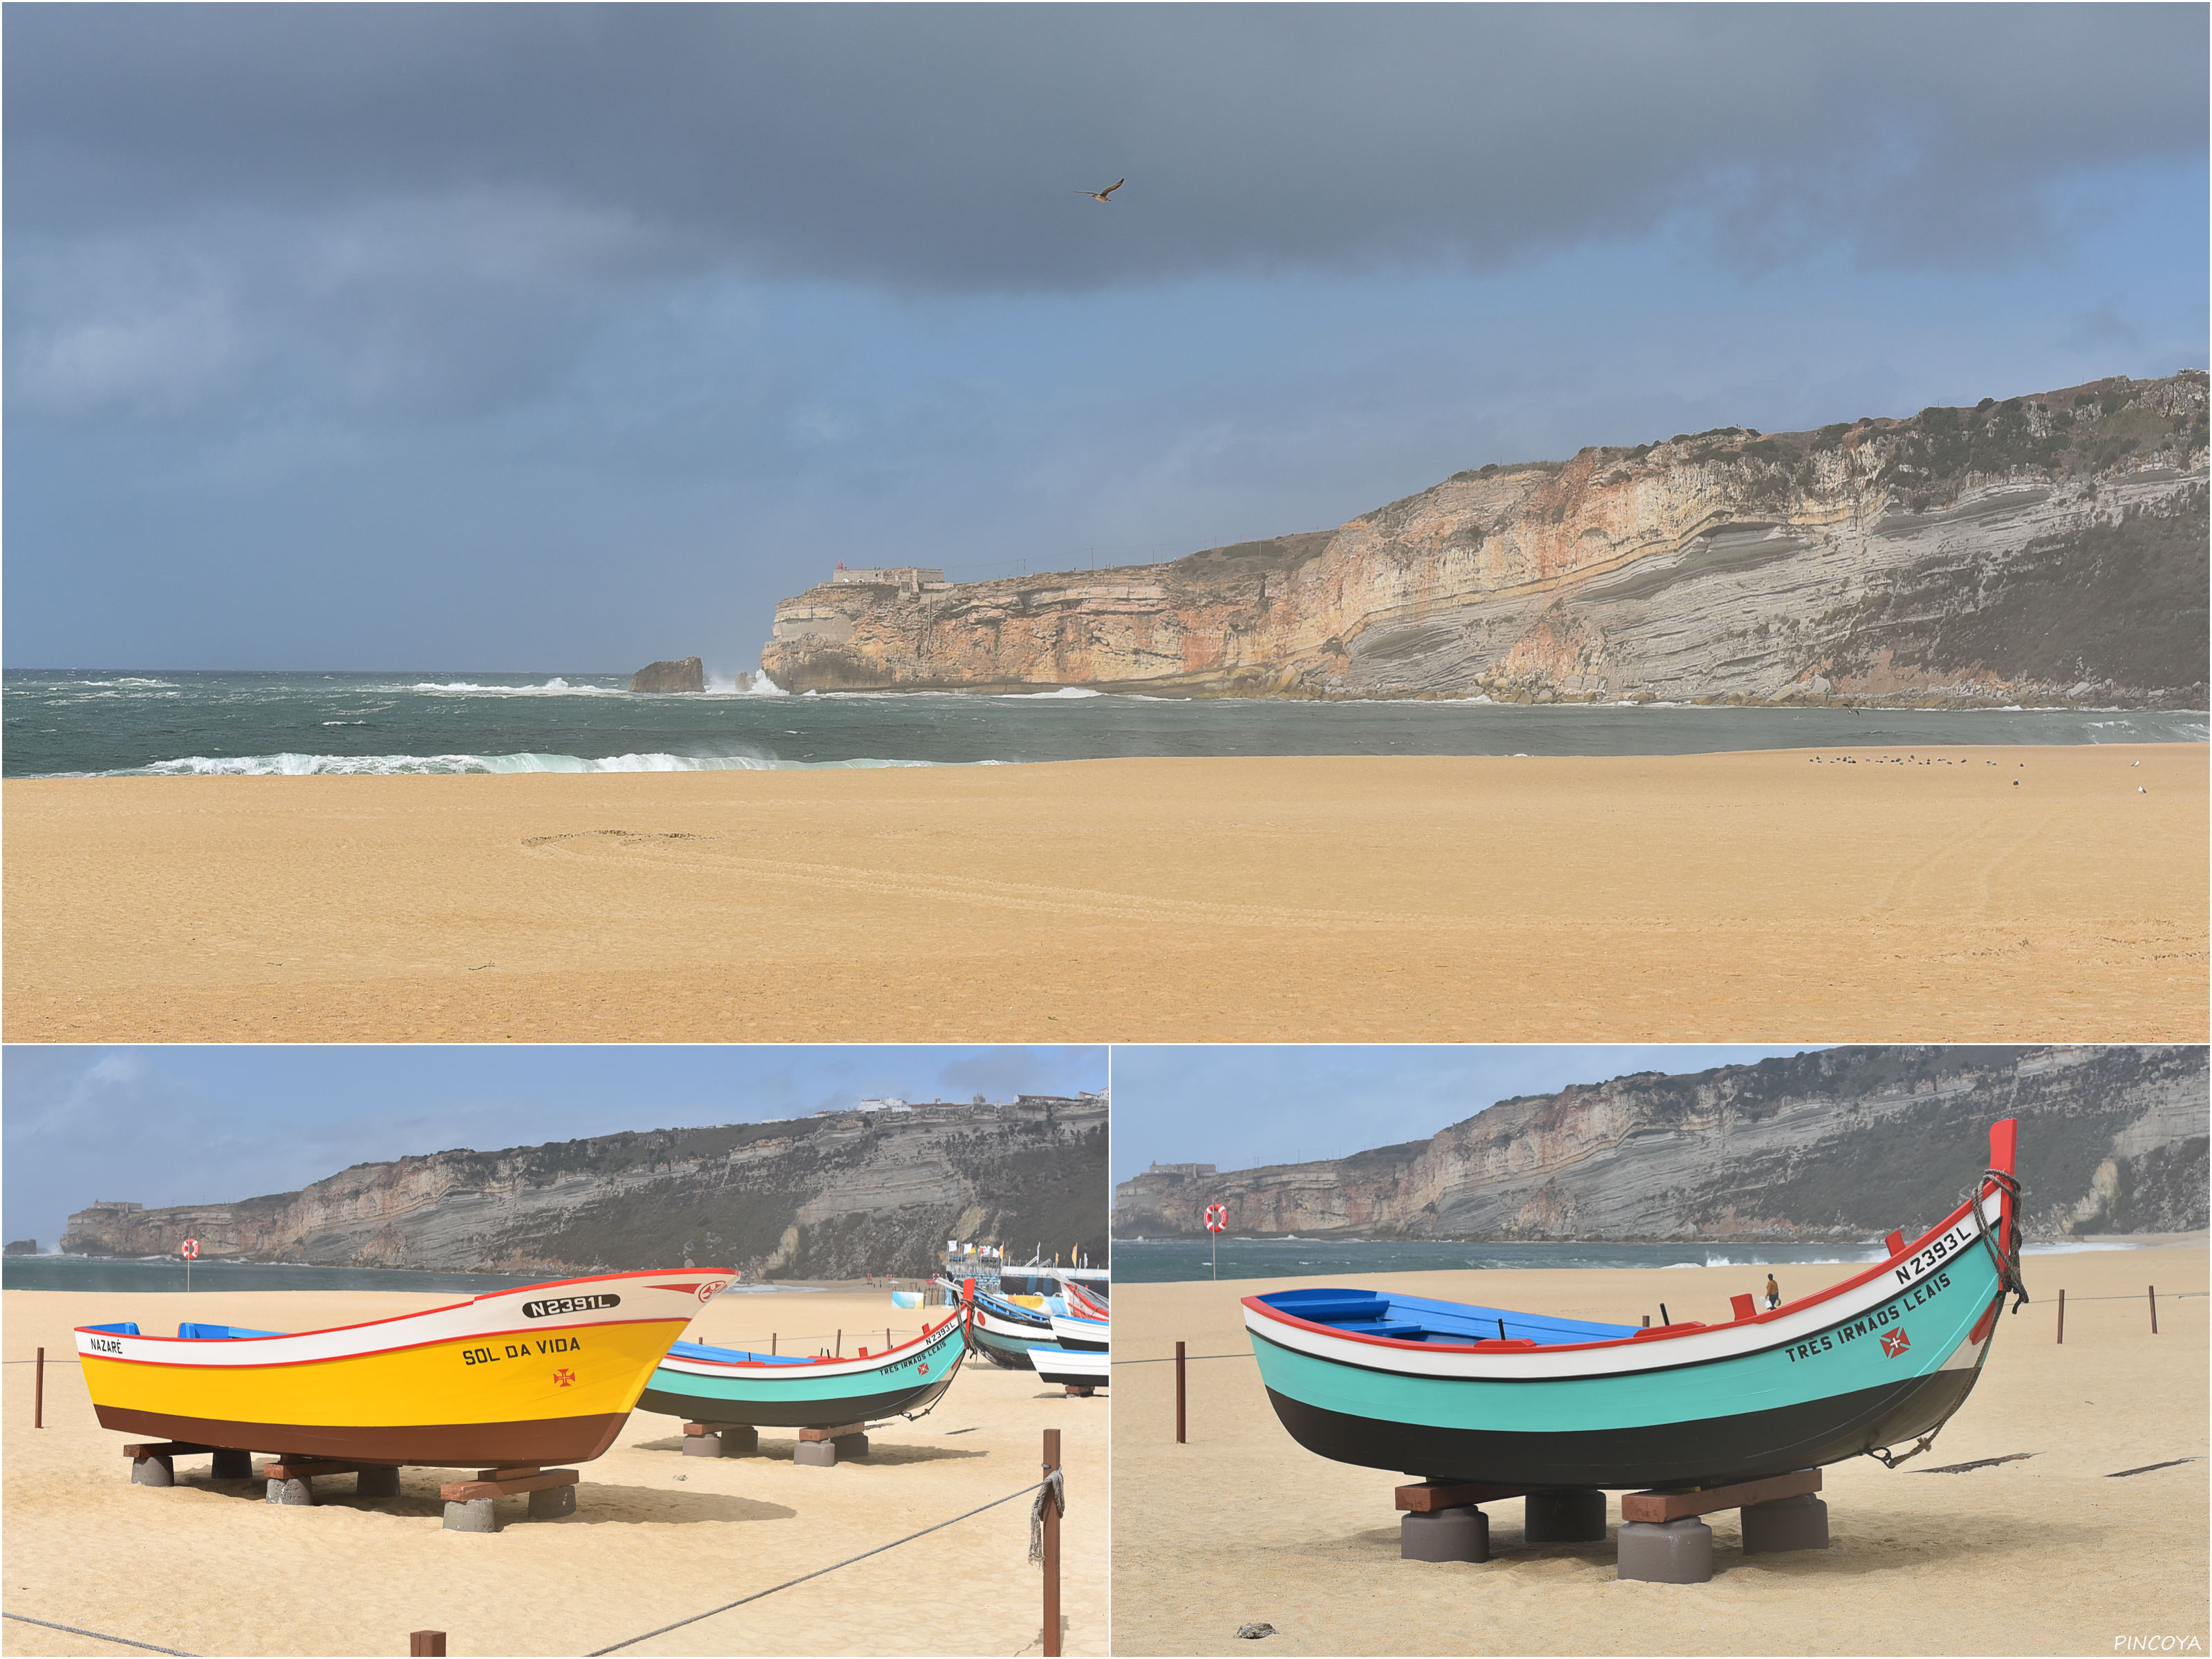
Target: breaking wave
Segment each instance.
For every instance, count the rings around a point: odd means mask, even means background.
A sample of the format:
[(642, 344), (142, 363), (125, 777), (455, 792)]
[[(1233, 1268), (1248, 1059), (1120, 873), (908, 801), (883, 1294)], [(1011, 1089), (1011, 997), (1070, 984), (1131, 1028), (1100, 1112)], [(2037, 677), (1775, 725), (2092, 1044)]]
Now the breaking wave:
[(588, 757), (562, 754), (529, 753), (485, 756), (466, 754), (359, 756), (283, 753), (248, 757), (188, 757), (101, 775), (174, 776), (415, 775), (546, 773), (641, 773), (733, 770), (866, 769), (931, 766), (938, 763), (913, 760), (857, 759), (814, 763), (782, 760), (771, 753), (700, 757), (654, 753)]
[(622, 687), (573, 684), (556, 675), (542, 684), (507, 685), (464, 682), (417, 682), (404, 689), (423, 693), (451, 695), (523, 696), (627, 696), (631, 695)]

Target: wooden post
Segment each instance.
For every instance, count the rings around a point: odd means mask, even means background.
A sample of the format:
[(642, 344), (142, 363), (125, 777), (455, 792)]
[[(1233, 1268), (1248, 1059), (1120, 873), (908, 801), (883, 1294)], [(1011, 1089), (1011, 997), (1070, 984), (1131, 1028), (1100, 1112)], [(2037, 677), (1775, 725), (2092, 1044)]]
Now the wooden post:
[(890, 1351), (894, 1345), (892, 1341), (892, 1333), (890, 1328), (886, 1328), (885, 1339), (885, 1352)]
[(2058, 1293), (2057, 1338), (2057, 1345), (2063, 1346), (2065, 1310), (2065, 1291), (2062, 1288)]
[(446, 1632), (441, 1631), (424, 1630), (410, 1632), (410, 1659), (443, 1659), (446, 1653)]
[(43, 1346), (37, 1348), (34, 1375), (34, 1428), (43, 1428), (43, 1390), (44, 1351)]
[(778, 1337), (776, 1333), (772, 1332), (771, 1338), (771, 1356), (775, 1357), (777, 1353), (777, 1344)]
[(842, 1328), (836, 1333), (836, 1358), (842, 1358)]
[(1176, 1345), (1175, 1366), (1175, 1391), (1176, 1405), (1175, 1416), (1176, 1440), (1178, 1444), (1186, 1443), (1185, 1342), (1178, 1340)]
[[(1043, 1653), (1046, 1659), (1058, 1659), (1061, 1652), (1060, 1595), (1060, 1507), (1048, 1498), (1042, 1507), (1042, 1577)], [(1056, 1429), (1043, 1430), (1043, 1474), (1048, 1478), (1060, 1468), (1060, 1431)]]
[(2155, 1303), (2155, 1286), (2148, 1286), (2149, 1309), (2152, 1334), (2158, 1334)]

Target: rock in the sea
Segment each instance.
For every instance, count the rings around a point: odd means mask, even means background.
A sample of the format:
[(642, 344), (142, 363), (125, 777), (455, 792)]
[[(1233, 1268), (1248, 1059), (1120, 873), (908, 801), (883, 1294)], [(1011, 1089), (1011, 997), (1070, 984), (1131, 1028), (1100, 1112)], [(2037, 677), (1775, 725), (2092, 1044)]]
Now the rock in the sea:
[(6, 1243), (3, 1253), (9, 1256), (37, 1255), (37, 1247), (34, 1238)]
[(684, 659), (653, 662), (634, 674), (629, 689), (636, 692), (702, 692), (705, 689), (702, 659), (694, 656)]

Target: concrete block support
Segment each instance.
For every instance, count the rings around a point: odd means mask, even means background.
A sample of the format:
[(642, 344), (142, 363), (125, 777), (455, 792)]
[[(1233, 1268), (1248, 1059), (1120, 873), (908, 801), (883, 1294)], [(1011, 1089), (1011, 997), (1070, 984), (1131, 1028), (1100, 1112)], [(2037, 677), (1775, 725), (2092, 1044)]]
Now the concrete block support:
[(1809, 1493), (1743, 1507), (1740, 1512), (1745, 1554), (1826, 1548), (1830, 1545), (1827, 1508), (1825, 1501)]
[(173, 1457), (167, 1454), (156, 1454), (147, 1457), (133, 1459), (131, 1468), (131, 1481), (135, 1484), (157, 1487), (168, 1487), (174, 1484)]
[(839, 1460), (839, 1441), (800, 1441), (793, 1449), (793, 1463), (803, 1466), (833, 1467)]
[(574, 1484), (532, 1491), (528, 1496), (528, 1514), (532, 1520), (552, 1520), (572, 1515), (575, 1512), (577, 1488)]
[(1706, 1524), (1692, 1516), (1664, 1522), (1624, 1522), (1618, 1532), (1617, 1578), (1625, 1581), (1689, 1583), (1709, 1582), (1712, 1576), (1711, 1529)]
[(1401, 1558), (1408, 1560), (1482, 1562), (1490, 1559), (1488, 1517), (1479, 1509), (1471, 1505), (1445, 1508), (1429, 1513), (1408, 1512), (1401, 1517)]
[(266, 1483), (266, 1502), (272, 1504), (289, 1506), (313, 1506), (315, 1502), (310, 1478), (296, 1476), (286, 1479), (269, 1479)]
[(840, 1461), (851, 1461), (866, 1458), (870, 1452), (870, 1443), (866, 1434), (854, 1434), (841, 1437), (832, 1443), (836, 1446)]
[(688, 1457), (702, 1457), (719, 1458), (728, 1455), (728, 1450), (720, 1434), (711, 1431), (700, 1435), (686, 1435), (683, 1441), (682, 1455)]
[(1524, 1499), (1526, 1542), (1531, 1543), (1602, 1541), (1606, 1534), (1607, 1508), (1605, 1493), (1596, 1488), (1532, 1492)]
[(447, 1501), (444, 1505), (444, 1529), (469, 1533), (498, 1533), (501, 1528), (501, 1522), (496, 1512), (495, 1500), (489, 1498), (463, 1501)]

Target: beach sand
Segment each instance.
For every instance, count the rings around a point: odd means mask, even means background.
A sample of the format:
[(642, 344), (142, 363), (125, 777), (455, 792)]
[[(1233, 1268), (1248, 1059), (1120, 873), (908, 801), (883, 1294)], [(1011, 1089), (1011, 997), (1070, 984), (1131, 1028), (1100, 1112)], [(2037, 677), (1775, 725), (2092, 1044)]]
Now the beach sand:
[(1940, 750), (1948, 766), (1788, 751), (1641, 758), (1297, 758), (1119, 760), (994, 767), (792, 773), (14, 781), (4, 786), (9, 1041), (454, 1040), (1540, 1041), (2202, 1040), (2207, 1024), (2207, 753), (2203, 744)]
[[(808, 1573), (1021, 1489), (1038, 1479), (1042, 1428), (1060, 1428), (1069, 1504), (1062, 1530), (1065, 1652), (1106, 1652), (1107, 1395), (1080, 1400), (971, 1357), (933, 1413), (871, 1431), (871, 1459), (820, 1469), (792, 1463), (793, 1431), (762, 1431), (762, 1455), (712, 1460), (680, 1455), (680, 1419), (635, 1412), (608, 1454), (583, 1466), (575, 1516), (473, 1536), (441, 1529), (441, 1471), (404, 1470), (400, 1499), (357, 1504), (351, 1477), (328, 1477), (314, 1509), (267, 1506), (259, 1483), (209, 1484), (206, 1458), (179, 1460), (179, 1485), (166, 1491), (132, 1486), (120, 1447), (135, 1437), (97, 1427), (74, 1356), (73, 1325), (124, 1318), (172, 1333), (179, 1316), (277, 1330), (310, 1328), (441, 1305), (452, 1297), (364, 1292), (100, 1294), (5, 1291), (4, 1604), (8, 1612), (198, 1654), (404, 1653), (410, 1630), (445, 1629), (452, 1654), (581, 1654)], [(630, 1649), (628, 1654), (1034, 1654), (1041, 1651), (1041, 1572), (1026, 1563), (1030, 1500), (1026, 1496), (882, 1554)], [(711, 1341), (830, 1345), (842, 1325), (847, 1352), (889, 1324), (912, 1336), (922, 1317), (873, 1292), (724, 1296), (705, 1310), (689, 1334)], [(0, 1623), (0, 1652), (114, 1655), (129, 1650), (9, 1620)], [(33, 1350), (46, 1347), (46, 1428), (31, 1427)], [(526, 1498), (501, 1501), (520, 1517)]]
[[(1619, 1582), (1607, 1544), (1525, 1546), (1519, 1500), (1489, 1504), (1492, 1560), (1480, 1565), (1401, 1561), (1391, 1474), (1339, 1465), (1299, 1449), (1273, 1416), (1242, 1327), (1239, 1297), (1319, 1279), (1116, 1286), (1114, 1611), (1116, 1654), (1834, 1654), (2112, 1653), (2120, 1635), (2183, 1638), (2199, 1654), (2208, 1646), (2208, 1255), (2201, 1239), (2191, 1247), (2027, 1255), (2022, 1267), (2034, 1301), (2002, 1322), (1981, 1382), (1930, 1450), (1894, 1472), (1862, 1457), (1824, 1470), (1832, 1542), (1829, 1550), (1743, 1557), (1735, 1511), (1712, 1516), (1715, 1577), (1700, 1586)], [(1730, 1293), (1756, 1291), (1765, 1267), (1388, 1275), (1410, 1292), (1628, 1323), (1667, 1302), (1674, 1318), (1727, 1319)], [(1130, 1363), (1170, 1356), (1178, 1338), (1197, 1358), (1188, 1364), (1188, 1444), (1173, 1443), (1173, 1364)], [(1786, 1296), (1805, 1295), (1853, 1270), (1802, 1264), (1775, 1268)], [(1912, 1471), (2022, 1451), (2032, 1458), (1959, 1474)], [(1235, 1638), (1240, 1623), (1270, 1622), (1279, 1633), (1256, 1644)], [(2115, 1480), (2111, 1474), (2178, 1457), (2200, 1460)], [(2054, 1344), (2057, 1291), (2068, 1291), (2064, 1346)], [(2150, 1334), (2145, 1285), (2157, 1285), (2160, 1336)]]

